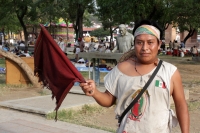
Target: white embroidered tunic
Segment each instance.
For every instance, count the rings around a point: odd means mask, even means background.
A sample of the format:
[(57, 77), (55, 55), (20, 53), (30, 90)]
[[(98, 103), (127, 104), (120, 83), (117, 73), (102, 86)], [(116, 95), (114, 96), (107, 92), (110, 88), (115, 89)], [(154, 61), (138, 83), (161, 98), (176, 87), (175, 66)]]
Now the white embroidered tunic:
[[(117, 132), (120, 133), (166, 133), (170, 132), (170, 123), (169, 125), (170, 117), (170, 81), (172, 76), (177, 68), (173, 65), (169, 63), (163, 61), (163, 62), (157, 74), (147, 89), (147, 91), (143, 93), (142, 97), (138, 101), (131, 109), (127, 114), (122, 121), (120, 126)], [(117, 66), (105, 76), (104, 81), (106, 89), (114, 96), (117, 98), (117, 103), (115, 111), (116, 115), (120, 116), (133, 99), (134, 99), (145, 84), (149, 79), (153, 72), (154, 72), (155, 68), (149, 73), (142, 76), (142, 82), (140, 80), (141, 76), (129, 76), (124, 74), (119, 70)]]

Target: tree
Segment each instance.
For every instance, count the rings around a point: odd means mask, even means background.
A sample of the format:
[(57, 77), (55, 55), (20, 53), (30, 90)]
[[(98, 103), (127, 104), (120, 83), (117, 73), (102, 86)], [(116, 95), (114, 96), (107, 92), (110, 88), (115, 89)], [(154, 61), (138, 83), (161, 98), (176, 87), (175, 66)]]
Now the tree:
[[(94, 1), (92, 0), (59, 0), (59, 1), (57, 0), (55, 5), (54, 7), (54, 11), (57, 15), (55, 16), (58, 18), (63, 18), (63, 19), (66, 23), (71, 22), (73, 23), (73, 27), (75, 31), (76, 35), (76, 40), (79, 37), (83, 38), (83, 24), (84, 22), (90, 25), (89, 21), (87, 20), (88, 14), (94, 12)], [(85, 17), (85, 22), (84, 20)]]
[(86, 10), (90, 13), (94, 11), (94, 1), (92, 0), (70, 0), (69, 5), (70, 8), (67, 10), (69, 15), (69, 19), (73, 24), (74, 29), (76, 34), (76, 40), (79, 37), (83, 38), (83, 19), (84, 13)]
[(143, 0), (125, 0), (127, 1), (121, 0), (97, 0), (97, 14), (105, 27), (108, 28), (108, 25), (112, 26), (117, 25), (120, 23), (124, 23), (127, 24), (130, 22), (134, 22), (136, 23), (142, 19), (154, 20), (155, 21), (160, 25), (163, 31), (164, 31), (168, 28), (169, 24), (174, 24), (174, 26), (178, 26), (181, 31), (188, 31), (188, 35), (184, 40), (185, 43), (187, 39), (193, 35), (194, 31), (195, 31), (200, 27), (199, 25), (199, 21), (200, 17), (199, 16), (200, 0), (147, 0), (149, 1)]
[(136, 23), (143, 19), (153, 20), (158, 22), (161, 26), (163, 30), (165, 30), (172, 20), (170, 14), (169, 16), (170, 1), (166, 0), (148, 0), (150, 1), (143, 0), (137, 1), (139, 0), (125, 0), (127, 1), (121, 0), (115, 0), (117, 1), (109, 0), (97, 0), (97, 13), (96, 13), (99, 17), (103, 24), (104, 28), (109, 28), (112, 35), (113, 30), (110, 29), (114, 29), (111, 27), (116, 27), (116, 25), (123, 24), (129, 24), (130, 22), (134, 22)]
[[(36, 8), (34, 4), (33, 0), (8, 0), (4, 1), (1, 1), (0, 4), (0, 19), (3, 19), (4, 17), (8, 18), (4, 20), (10, 21), (7, 19), (11, 17), (17, 18), (19, 23), (23, 30), (25, 39), (25, 44), (27, 47), (28, 38), (27, 25), (29, 24), (37, 18)], [(15, 24), (14, 22), (13, 25)]]
[(98, 37), (102, 37), (109, 36), (109, 31), (107, 30), (102, 29), (104, 28), (100, 28), (98, 29), (97, 29), (93, 31), (91, 31), (90, 35), (93, 36)]
[(200, 13), (199, 15), (200, 9), (200, 0), (177, 0), (173, 1), (171, 12), (172, 16), (176, 16), (173, 19), (173, 21), (174, 25), (179, 27), (180, 32), (188, 31), (188, 32), (187, 36), (183, 39), (183, 41), (186, 45), (187, 40), (192, 36), (193, 36), (194, 32), (197, 31), (200, 26)]
[[(108, 29), (110, 33), (111, 39), (113, 38), (113, 34), (114, 30), (113, 31), (113, 26), (118, 25), (122, 19), (117, 19), (120, 17), (115, 17), (117, 13), (116, 6), (117, 8), (115, 1), (109, 0), (98, 0), (96, 1), (97, 3), (97, 9), (95, 15), (98, 16), (99, 20), (101, 21), (104, 28), (104, 29)], [(122, 14), (117, 14), (120, 15)], [(111, 43), (111, 40), (110, 41)]]
[(12, 15), (11, 15), (7, 17), (2, 18), (0, 22), (0, 28), (1, 26), (0, 31), (3, 33), (4, 39), (6, 34), (9, 35), (9, 32), (16, 33), (18, 33), (19, 34), (22, 29), (20, 25), (19, 27), (19, 22), (17, 18), (13, 13)]

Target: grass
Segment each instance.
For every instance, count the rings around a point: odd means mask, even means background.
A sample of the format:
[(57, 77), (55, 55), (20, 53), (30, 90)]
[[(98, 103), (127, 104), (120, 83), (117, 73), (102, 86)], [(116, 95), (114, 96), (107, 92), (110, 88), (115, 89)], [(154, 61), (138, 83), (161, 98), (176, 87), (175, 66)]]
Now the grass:
[[(0, 74), (0, 85), (5, 84), (5, 78), (6, 78), (5, 74)], [(5, 68), (5, 58), (0, 58), (0, 67)]]
[(6, 68), (5, 67), (5, 58), (0, 58), (0, 67)]
[[(80, 72), (85, 79), (89, 79), (89, 72)], [(107, 73), (99, 73), (100, 75), (100, 82), (104, 82), (104, 78)], [(92, 79), (92, 71), (90, 74), (90, 78)]]
[(189, 111), (200, 110), (200, 102), (197, 100), (192, 100), (194, 101), (191, 101), (188, 103), (188, 107)]
[(3, 83), (1, 83), (0, 86), (0, 96), (4, 94), (6, 92), (12, 91), (10, 90), (13, 88), (22, 88), (22, 85), (10, 85)]
[(3, 84), (5, 84), (6, 76), (5, 74), (0, 74), (0, 85)]
[[(93, 116), (106, 111), (106, 108), (102, 107), (98, 105), (85, 105), (80, 109), (74, 109), (62, 110), (58, 111), (58, 115), (57, 116), (58, 120), (67, 122), (76, 124), (93, 128), (104, 130), (111, 132), (115, 132), (115, 129), (110, 128), (108, 127), (104, 127), (100, 126), (96, 123), (90, 121), (88, 116)], [(46, 118), (49, 119), (54, 119), (55, 115), (56, 115), (55, 112), (54, 112), (47, 114)]]

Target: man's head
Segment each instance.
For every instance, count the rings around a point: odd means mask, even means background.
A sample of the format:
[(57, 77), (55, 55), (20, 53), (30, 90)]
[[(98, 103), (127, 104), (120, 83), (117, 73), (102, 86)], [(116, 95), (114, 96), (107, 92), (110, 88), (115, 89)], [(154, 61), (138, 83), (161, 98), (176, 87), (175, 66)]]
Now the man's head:
[(136, 23), (134, 30), (133, 28), (133, 32), (135, 39), (134, 41), (135, 47), (134, 46), (136, 56), (140, 62), (145, 64), (152, 63), (157, 59), (157, 55), (161, 45), (162, 41), (161, 42), (162, 34), (163, 34), (162, 31), (159, 26), (155, 23), (150, 21), (144, 20), (137, 24)]
[(78, 42), (81, 42), (82, 40), (82, 38), (78, 38)]
[(119, 27), (119, 32), (123, 37), (125, 35), (127, 30), (125, 25), (124, 24), (120, 24)]
[(64, 39), (60, 36), (59, 35), (59, 40), (62, 41)]

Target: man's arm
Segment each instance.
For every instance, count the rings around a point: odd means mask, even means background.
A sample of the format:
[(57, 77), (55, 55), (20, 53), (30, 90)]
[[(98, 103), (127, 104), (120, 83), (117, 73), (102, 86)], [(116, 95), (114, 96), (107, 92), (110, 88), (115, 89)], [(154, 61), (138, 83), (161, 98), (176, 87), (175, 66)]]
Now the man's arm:
[(179, 123), (182, 133), (189, 133), (189, 114), (187, 105), (184, 94), (183, 85), (182, 87), (182, 82), (180, 74), (178, 70), (177, 69), (172, 77), (171, 82), (171, 94), (172, 94), (175, 105), (176, 111), (177, 116)]
[(116, 99), (111, 93), (106, 90), (105, 92), (101, 92), (97, 89), (94, 81), (93, 80), (90, 80), (86, 81), (86, 83), (80, 83), (80, 86), (85, 94), (88, 96), (92, 96), (96, 101), (99, 105), (106, 107), (110, 107), (111, 106), (115, 103)]

